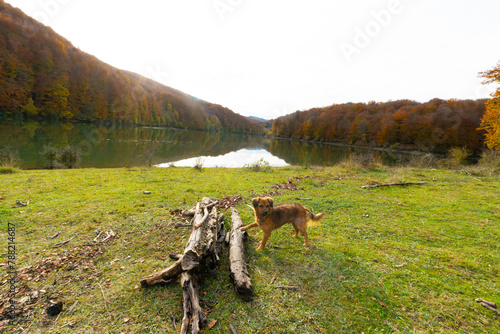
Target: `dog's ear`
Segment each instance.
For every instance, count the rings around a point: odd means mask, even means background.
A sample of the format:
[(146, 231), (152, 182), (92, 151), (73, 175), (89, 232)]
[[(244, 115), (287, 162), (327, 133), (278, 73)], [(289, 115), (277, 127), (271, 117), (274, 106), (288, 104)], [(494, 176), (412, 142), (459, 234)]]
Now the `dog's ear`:
[(260, 197), (256, 197), (258, 198), (254, 198), (252, 199), (252, 203), (254, 207), (254, 208), (258, 208), (257, 207), (260, 201)]
[(271, 208), (273, 207), (273, 199), (269, 197), (267, 199)]

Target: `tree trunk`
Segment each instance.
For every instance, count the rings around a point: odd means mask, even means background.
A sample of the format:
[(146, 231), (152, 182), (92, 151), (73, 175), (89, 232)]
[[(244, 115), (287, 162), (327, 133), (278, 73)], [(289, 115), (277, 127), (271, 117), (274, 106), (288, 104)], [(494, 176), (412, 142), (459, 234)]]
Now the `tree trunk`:
[[(207, 319), (203, 310), (199, 304), (199, 292), (198, 281), (205, 272), (213, 273), (220, 260), (221, 244), (225, 238), (223, 214), (218, 216), (216, 203), (205, 197), (201, 203), (197, 203), (192, 223), (191, 232), (185, 248), (183, 254), (170, 254), (169, 256), (177, 261), (169, 267), (140, 279), (141, 285), (145, 287), (157, 284), (165, 284), (170, 282), (177, 276), (181, 276), (180, 280), (183, 294), (184, 317), (182, 321), (181, 333), (187, 333), (192, 326), (192, 333), (199, 333), (200, 329), (208, 323)], [(243, 241), (243, 232), (238, 229), (243, 225), (241, 219), (235, 210), (237, 218), (233, 217), (233, 228), (231, 243), (231, 250), (234, 244), (235, 249), (229, 253), (235, 258), (232, 262), (231, 276), (236, 283), (236, 290), (244, 300), (250, 301), (253, 295), (253, 291), (244, 260)], [(212, 208), (210, 214), (207, 208)], [(236, 218), (238, 225), (234, 224)]]
[(192, 326), (192, 333), (195, 334), (199, 333), (201, 328), (202, 328), (209, 322), (203, 310), (199, 304), (197, 277), (190, 272), (183, 272), (181, 275), (181, 284), (183, 295), (184, 316), (182, 321), (181, 334), (188, 333), (189, 327)]
[(200, 262), (200, 255), (197, 250), (198, 244), (199, 246), (201, 236), (204, 229), (202, 228), (204, 223), (208, 217), (208, 211), (205, 207), (205, 215), (202, 215), (202, 210), (199, 202), (196, 207), (196, 211), (192, 225), (191, 233), (187, 243), (181, 263), (184, 271), (190, 270), (198, 266)]
[(254, 294), (253, 288), (248, 271), (245, 259), (244, 245), (244, 241), (246, 238), (246, 232), (239, 230), (244, 225), (236, 209), (232, 208), (232, 228), (230, 236), (230, 247), (229, 251), (230, 269), (230, 276), (232, 279), (237, 293), (244, 301), (252, 301)]
[(140, 280), (141, 286), (146, 287), (155, 285), (160, 284), (166, 284), (170, 282), (183, 272), (181, 263), (182, 261), (182, 257), (173, 264), (167, 268), (147, 276), (141, 278)]

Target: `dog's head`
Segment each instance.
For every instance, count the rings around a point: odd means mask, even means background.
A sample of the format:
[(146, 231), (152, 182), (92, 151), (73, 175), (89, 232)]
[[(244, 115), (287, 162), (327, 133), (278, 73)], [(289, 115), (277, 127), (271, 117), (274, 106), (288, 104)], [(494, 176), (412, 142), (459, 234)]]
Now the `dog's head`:
[(252, 203), (254, 207), (256, 215), (257, 215), (264, 218), (268, 216), (271, 212), (273, 209), (273, 199), (269, 197), (258, 197), (252, 199)]

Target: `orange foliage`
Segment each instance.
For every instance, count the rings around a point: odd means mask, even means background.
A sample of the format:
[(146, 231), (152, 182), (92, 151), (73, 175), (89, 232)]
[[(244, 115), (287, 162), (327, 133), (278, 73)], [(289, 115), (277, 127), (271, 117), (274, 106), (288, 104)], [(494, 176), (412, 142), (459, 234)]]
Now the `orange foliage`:
[(247, 133), (261, 133), (263, 129), (261, 125), (233, 112), (226, 108), (196, 99), (186, 94), (133, 73), (116, 69), (81, 51), (51, 29), (28, 17), (20, 10), (0, 0), (0, 119), (33, 117), (73, 119), (83, 121), (103, 121), (216, 131), (225, 131)]
[(483, 149), (484, 139), (482, 132), (477, 130), (485, 109), (485, 100), (446, 100), (434, 99), (426, 103), (420, 103), (408, 100), (402, 100), (383, 103), (349, 103), (297, 112), (274, 120), (272, 130), (275, 137), (292, 138), (307, 140), (312, 139), (323, 142), (338, 142), (350, 144), (369, 145), (384, 147), (394, 146), (438, 152), (444, 152), (455, 146), (466, 147), (476, 153)]
[[(481, 125), (481, 129), (486, 131), (486, 143), (488, 147), (495, 150), (500, 151), (500, 88), (498, 88), (495, 93), (492, 94), (492, 97), (487, 103), (486, 111), (482, 120)], [(496, 67), (489, 71), (481, 73), (481, 77), (485, 78), (484, 84), (496, 83), (500, 83), (500, 61)]]

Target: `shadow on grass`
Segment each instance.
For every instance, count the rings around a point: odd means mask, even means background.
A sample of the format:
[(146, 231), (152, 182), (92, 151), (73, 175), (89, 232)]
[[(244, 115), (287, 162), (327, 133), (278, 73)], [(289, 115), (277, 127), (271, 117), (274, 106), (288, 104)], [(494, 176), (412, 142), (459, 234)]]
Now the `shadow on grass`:
[[(350, 255), (336, 250), (334, 246), (326, 247), (320, 243), (307, 249), (302, 246), (302, 240), (296, 240), (289, 235), (290, 231), (285, 228), (273, 232), (269, 246), (262, 253), (253, 250), (260, 241), (260, 234), (249, 239), (247, 250), (247, 256), (250, 272), (257, 296), (254, 301), (248, 304), (239, 303), (240, 311), (248, 316), (244, 318), (238, 318), (238, 323), (247, 333), (349, 333), (373, 330), (390, 331), (390, 319), (398, 316), (394, 312), (377, 275), (370, 270), (370, 263), (364, 263), (357, 260)], [(297, 289), (290, 289), (285, 287), (296, 287)]]

